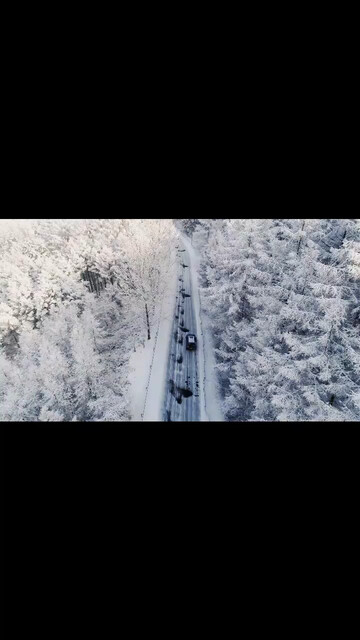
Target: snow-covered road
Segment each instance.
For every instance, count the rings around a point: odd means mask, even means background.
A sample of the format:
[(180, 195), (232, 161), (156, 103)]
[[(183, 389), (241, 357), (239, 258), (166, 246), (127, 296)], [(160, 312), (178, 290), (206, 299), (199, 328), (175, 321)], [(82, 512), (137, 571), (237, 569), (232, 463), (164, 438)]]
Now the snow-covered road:
[(164, 421), (200, 421), (200, 396), (198, 351), (190, 351), (186, 349), (186, 333), (198, 334), (197, 320), (194, 308), (191, 272), (190, 257), (182, 242), (179, 242), (177, 250), (178, 264), (178, 272), (176, 298), (168, 366), (167, 383), (167, 391), (164, 406)]
[[(202, 312), (201, 296), (199, 285), (200, 254), (186, 235), (180, 233), (169, 255), (169, 260), (165, 270), (167, 276), (164, 280), (162, 302), (158, 306), (151, 327), (151, 340), (137, 345), (136, 350), (132, 355), (130, 363), (129, 389), (130, 403), (133, 420), (190, 422), (194, 421), (222, 421), (221, 404), (216, 383), (214, 350), (211, 337), (211, 331), (206, 314)], [(186, 329), (197, 335), (197, 351), (187, 351), (185, 343), (186, 332), (180, 329)], [(186, 397), (187, 391), (191, 391), (192, 395)], [(178, 340), (183, 335), (182, 345)], [(180, 399), (180, 394), (183, 400), (179, 403), (176, 398)]]

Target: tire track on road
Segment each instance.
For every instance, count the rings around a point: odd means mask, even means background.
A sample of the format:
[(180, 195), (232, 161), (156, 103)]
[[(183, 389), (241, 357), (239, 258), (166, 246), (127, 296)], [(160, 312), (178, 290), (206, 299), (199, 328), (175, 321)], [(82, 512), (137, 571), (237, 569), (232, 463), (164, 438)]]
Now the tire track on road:
[[(181, 330), (186, 328), (191, 333), (197, 334), (197, 324), (193, 301), (192, 280), (190, 270), (190, 262), (187, 250), (176, 253), (179, 260), (177, 281), (178, 285), (176, 306), (171, 340), (172, 344), (169, 355), (168, 372), (168, 378), (167, 382), (168, 388), (164, 405), (164, 420), (169, 421), (200, 421), (200, 392), (198, 382), (198, 352), (186, 350), (186, 332)], [(170, 389), (170, 378), (174, 381), (175, 388), (174, 392), (176, 397), (179, 388), (191, 390), (192, 395), (186, 398), (182, 393), (182, 400), (179, 404)], [(182, 355), (182, 363), (177, 362), (180, 354)], [(182, 339), (182, 344), (178, 343), (180, 335)]]

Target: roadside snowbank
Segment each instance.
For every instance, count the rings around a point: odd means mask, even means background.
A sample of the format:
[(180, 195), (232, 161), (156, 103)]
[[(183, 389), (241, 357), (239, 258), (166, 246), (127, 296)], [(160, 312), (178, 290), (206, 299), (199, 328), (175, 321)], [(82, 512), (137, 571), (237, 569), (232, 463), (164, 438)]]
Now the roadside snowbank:
[(146, 340), (136, 347), (136, 352), (131, 354), (129, 366), (130, 372), (129, 378), (130, 409), (133, 421), (163, 421), (162, 411), (164, 400), (164, 394), (167, 387), (166, 377), (173, 318), (175, 307), (175, 296), (177, 281), (177, 262), (175, 246), (177, 242), (175, 241), (170, 253), (167, 272), (167, 279), (164, 283), (163, 296), (160, 304), (156, 310), (152, 324), (151, 340)]

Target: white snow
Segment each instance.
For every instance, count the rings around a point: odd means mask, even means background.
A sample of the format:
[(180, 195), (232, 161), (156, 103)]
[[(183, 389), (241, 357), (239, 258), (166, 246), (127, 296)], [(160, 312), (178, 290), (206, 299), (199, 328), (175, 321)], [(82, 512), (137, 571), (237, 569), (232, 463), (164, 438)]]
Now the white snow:
[(163, 421), (162, 411), (164, 400), (164, 396), (167, 386), (166, 376), (173, 318), (175, 306), (175, 294), (177, 282), (177, 264), (175, 247), (171, 248), (167, 272), (168, 278), (164, 285), (163, 298), (155, 313), (150, 341), (146, 340), (136, 348), (130, 359), (130, 376), (129, 374), (131, 412), (134, 421)]
[(215, 359), (209, 320), (201, 305), (201, 293), (199, 287), (199, 279), (200, 257), (199, 253), (194, 247), (191, 241), (185, 234), (181, 233), (181, 239), (189, 254), (191, 278), (192, 280), (193, 302), (196, 316), (196, 320), (199, 331), (198, 340), (199, 368), (200, 387), (203, 391), (200, 395), (201, 421), (225, 421), (221, 411), (221, 401), (215, 371)]
[[(164, 293), (162, 303), (156, 312), (153, 324), (151, 341), (144, 340), (143, 344), (138, 345), (130, 360), (130, 392), (131, 412), (134, 420), (153, 421), (163, 421), (163, 410), (164, 396), (167, 386), (166, 376), (173, 318), (175, 306), (175, 296), (177, 282), (176, 257), (175, 247), (173, 247), (169, 259), (168, 279), (164, 287)], [(198, 331), (199, 380), (202, 391), (200, 395), (200, 421), (225, 421), (221, 411), (221, 405), (215, 371), (215, 360), (209, 321), (201, 306), (201, 297), (198, 283), (199, 277), (200, 256), (187, 236), (181, 233), (181, 240), (189, 255), (189, 264), (192, 283), (193, 301)]]

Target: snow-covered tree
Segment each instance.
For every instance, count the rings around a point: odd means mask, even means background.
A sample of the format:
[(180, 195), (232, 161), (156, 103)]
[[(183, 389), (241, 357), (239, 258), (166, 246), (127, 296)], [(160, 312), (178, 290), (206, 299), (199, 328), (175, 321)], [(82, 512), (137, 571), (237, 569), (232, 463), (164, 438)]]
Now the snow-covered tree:
[[(348, 221), (340, 233), (336, 220), (331, 230), (331, 221), (274, 219), (270, 220), (224, 220), (222, 226), (214, 224), (203, 257), (203, 291), (204, 307), (212, 317), (220, 383), (223, 393), (225, 413), (230, 420), (353, 420), (359, 417), (356, 401), (358, 385), (359, 339), (350, 323), (356, 324), (359, 297), (356, 282), (358, 252), (355, 221)], [(322, 240), (324, 236), (334, 244), (325, 252)], [(337, 264), (328, 257), (337, 254)]]
[(170, 247), (176, 233), (172, 220), (52, 220), (36, 220), (21, 230), (14, 228), (0, 235), (1, 264), (0, 269), (0, 334), (3, 394), (0, 416), (1, 420), (120, 420), (129, 418), (127, 395), (127, 363), (134, 345), (144, 338), (148, 317), (150, 327), (155, 309), (160, 303), (170, 256)]

